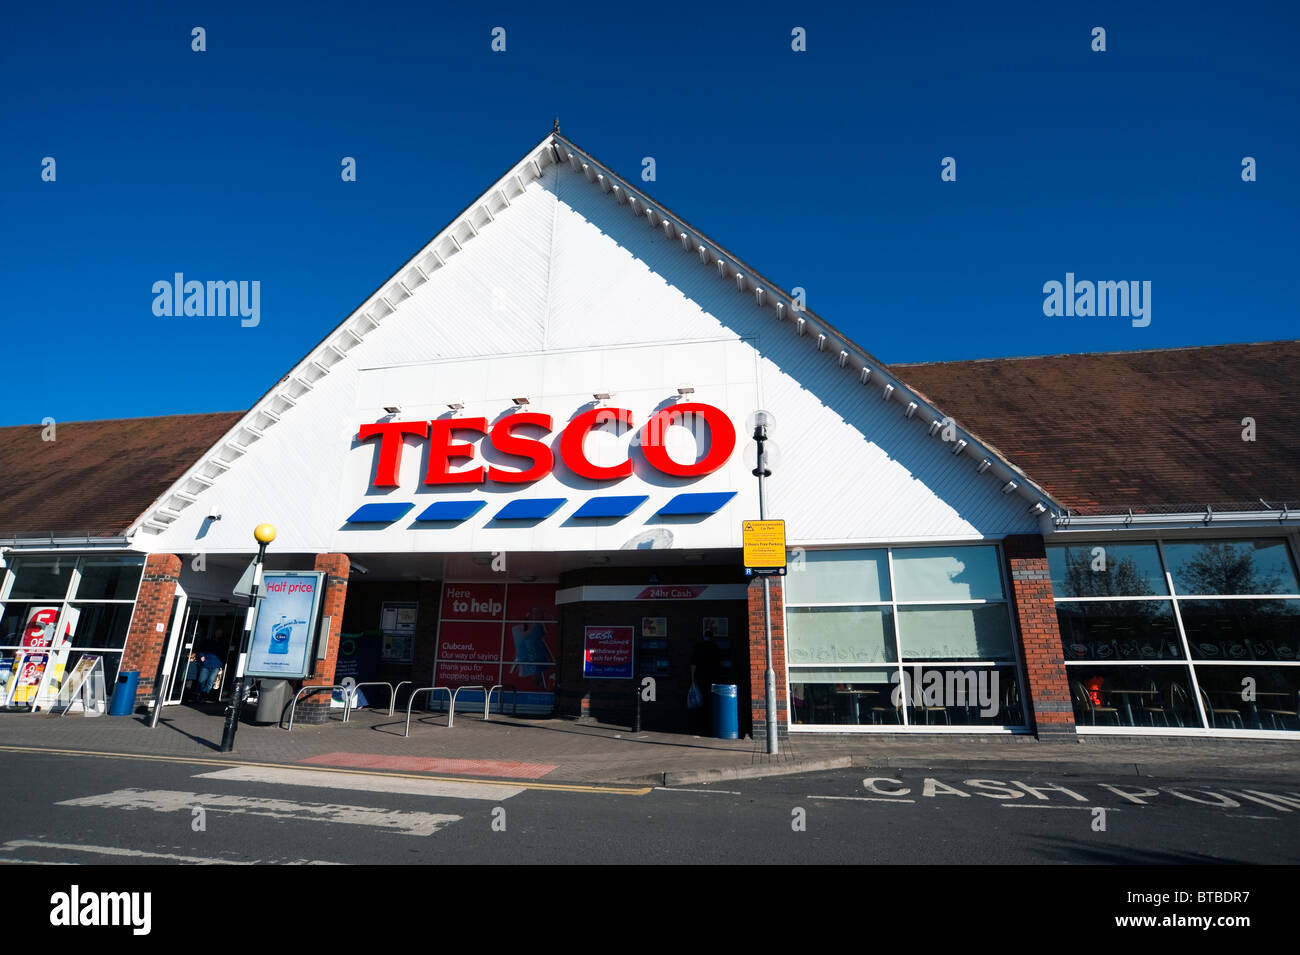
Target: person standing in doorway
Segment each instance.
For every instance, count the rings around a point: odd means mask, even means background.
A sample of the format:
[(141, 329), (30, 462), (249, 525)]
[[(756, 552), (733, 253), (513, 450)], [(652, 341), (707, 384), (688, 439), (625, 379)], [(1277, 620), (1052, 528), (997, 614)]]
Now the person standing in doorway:
[(198, 656), (199, 671), (197, 685), (197, 700), (208, 701), (213, 689), (213, 684), (218, 674), (224, 666), (223, 658), (211, 650), (206, 650)]
[(702, 697), (703, 705), (690, 711), (690, 722), (692, 730), (696, 735), (709, 735), (712, 722), (712, 714), (713, 702), (712, 685), (720, 679), (720, 669), (721, 653), (710, 632), (705, 632), (697, 642), (693, 651), (691, 669), (691, 682), (698, 690)]

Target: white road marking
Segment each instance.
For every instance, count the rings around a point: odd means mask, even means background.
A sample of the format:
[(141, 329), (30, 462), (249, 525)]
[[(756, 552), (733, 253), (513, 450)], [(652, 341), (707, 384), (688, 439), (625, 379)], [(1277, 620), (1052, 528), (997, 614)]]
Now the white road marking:
[(741, 793), (736, 791), (715, 790), (682, 788), (655, 786), (656, 790), (676, 792), (703, 793), (713, 793), (737, 795), (741, 795)]
[[(1253, 790), (1236, 791), (1225, 789), (1224, 792), (1242, 799), (1252, 801), (1271, 809), (1288, 813), (1293, 810), (1285, 805), (1284, 798), (1271, 794)], [(1260, 797), (1268, 797), (1274, 800), (1281, 800), (1283, 804), (1277, 804)]]
[(895, 803), (915, 803), (914, 799), (885, 798), (869, 797), (843, 796), (821, 795), (810, 795), (805, 798), (816, 799), (840, 800), (857, 801), (869, 801)]
[(56, 805), (134, 810), (145, 809), (160, 812), (181, 812), (189, 814), (195, 806), (207, 811), (265, 816), (278, 819), (361, 825), (413, 835), (431, 835), (463, 817), (450, 814), (402, 811), (371, 807), (323, 803), (314, 803), (210, 793), (197, 793), (167, 790), (122, 789), (115, 792), (62, 801)]
[(13, 840), (0, 845), (0, 851), (8, 852), (20, 848), (43, 848), (123, 857), (146, 858), (201, 865), (232, 865), (241, 863), (234, 860), (225, 860), (208, 857), (196, 857), (165, 853), (158, 853), (141, 850), (102, 846), (56, 843), (34, 840)]
[[(1059, 809), (1068, 810), (1082, 810), (1086, 811), (1101, 807), (1095, 807), (1084, 805), (1049, 805), (1030, 803), (998, 803), (1005, 808)], [(1123, 810), (1116, 808), (1106, 808), (1106, 812), (1118, 812)]]
[[(154, 853), (142, 850), (90, 845), (68, 844), (27, 840), (14, 840), (0, 845), (0, 852), (10, 852), (18, 848), (44, 848), (125, 857), (152, 858), (193, 864), (214, 865), (238, 865), (268, 863), (280, 864), (274, 860), (247, 860), (219, 859), (207, 857), (194, 857), (165, 853)], [(283, 860), (283, 864), (318, 865), (341, 865), (345, 863), (298, 859), (294, 860)], [(39, 860), (29, 864), (48, 865), (79, 865), (79, 863)], [(0, 857), (0, 863), (18, 862), (23, 860)]]
[(314, 770), (271, 767), (243, 766), (199, 774), (194, 778), (351, 790), (492, 801), (498, 802), (522, 793), (525, 788), (482, 783), (395, 777)]
[(79, 863), (67, 862), (56, 862), (40, 860), (31, 860), (15, 858), (0, 858), (0, 864), (31, 865), (53, 865), (72, 866), (79, 865)]

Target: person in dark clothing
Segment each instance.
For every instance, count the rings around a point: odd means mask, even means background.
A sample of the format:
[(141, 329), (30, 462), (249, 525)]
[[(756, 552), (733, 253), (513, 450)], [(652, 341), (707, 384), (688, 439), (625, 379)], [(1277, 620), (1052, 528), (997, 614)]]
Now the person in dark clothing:
[(213, 689), (213, 684), (217, 675), (222, 669), (225, 661), (216, 653), (210, 650), (199, 654), (197, 660), (199, 667), (197, 686), (198, 700), (208, 700)]
[(696, 643), (693, 651), (691, 669), (691, 682), (700, 692), (704, 705), (690, 711), (690, 723), (693, 731), (698, 735), (708, 735), (712, 723), (711, 716), (713, 703), (712, 696), (712, 685), (721, 680), (721, 651), (712, 638), (711, 634), (705, 633)]

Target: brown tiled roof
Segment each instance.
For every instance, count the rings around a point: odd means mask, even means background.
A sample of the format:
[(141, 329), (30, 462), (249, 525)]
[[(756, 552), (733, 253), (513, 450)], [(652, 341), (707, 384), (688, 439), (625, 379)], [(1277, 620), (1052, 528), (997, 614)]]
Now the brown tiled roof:
[[(1287, 501), (1300, 511), (1300, 341), (1165, 350), (893, 365), (895, 374), (1012, 461), (1061, 502), (1081, 513), (1204, 509), (1205, 504), (1238, 509)], [(55, 442), (43, 441), (41, 425), (0, 428), (0, 537), (119, 535), (169, 486), (243, 416), (243, 411), (58, 424)], [(1242, 441), (1244, 417), (1256, 419), (1256, 441)]]
[[(1300, 341), (1110, 353), (896, 365), (890, 368), (958, 422), (998, 450), (1064, 504), (1083, 514), (1164, 511), (1261, 507), (1258, 501), (1300, 503)], [(1242, 419), (1255, 419), (1256, 441), (1244, 442)]]
[(113, 537), (122, 533), (153, 501), (241, 418), (244, 412), (233, 412), (56, 424), (54, 441), (42, 440), (43, 428), (39, 425), (0, 427), (0, 538), (59, 536)]

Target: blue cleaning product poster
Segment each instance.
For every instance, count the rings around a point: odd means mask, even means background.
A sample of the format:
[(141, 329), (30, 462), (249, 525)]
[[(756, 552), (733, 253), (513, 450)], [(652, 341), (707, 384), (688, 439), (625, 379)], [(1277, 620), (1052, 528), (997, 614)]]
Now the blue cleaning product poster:
[(259, 591), (260, 601), (246, 669), (247, 675), (261, 677), (298, 678), (306, 676), (312, 666), (311, 653), (323, 587), (324, 575), (318, 572), (277, 572), (265, 574)]

